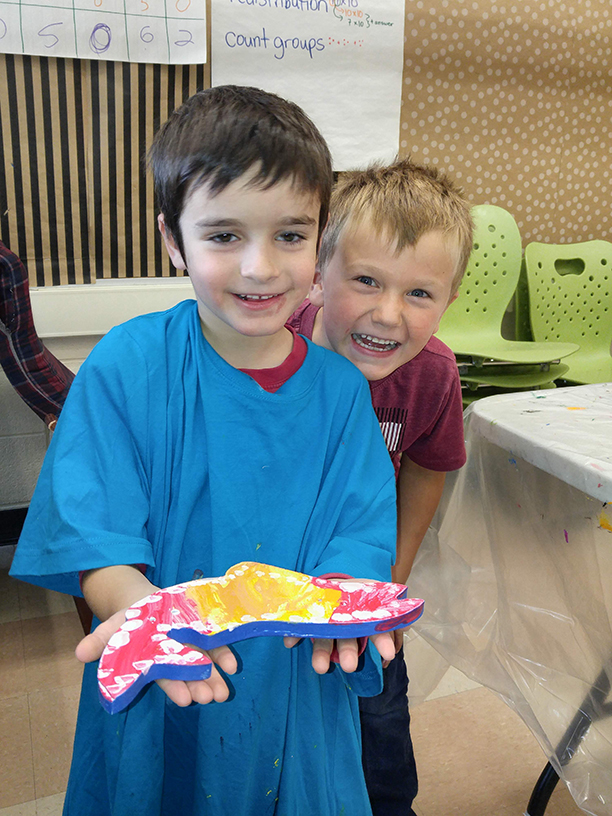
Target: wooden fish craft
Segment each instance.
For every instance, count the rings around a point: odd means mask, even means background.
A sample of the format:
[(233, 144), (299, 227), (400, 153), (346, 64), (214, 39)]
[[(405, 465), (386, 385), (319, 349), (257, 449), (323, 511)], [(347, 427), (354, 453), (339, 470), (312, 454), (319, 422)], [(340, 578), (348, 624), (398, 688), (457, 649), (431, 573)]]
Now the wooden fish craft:
[(373, 581), (326, 579), (253, 562), (244, 562), (231, 567), (224, 576), (195, 580), (157, 591), (127, 609), (125, 622), (110, 639), (99, 662), (98, 681), (102, 705), (110, 714), (124, 709), (145, 685), (159, 678), (187, 680), (205, 679), (210, 676), (212, 664), (208, 656), (193, 648), (208, 649), (257, 636), (284, 635), (333, 639), (363, 637), (407, 626), (422, 615), (423, 600), (406, 598), (406, 585)]

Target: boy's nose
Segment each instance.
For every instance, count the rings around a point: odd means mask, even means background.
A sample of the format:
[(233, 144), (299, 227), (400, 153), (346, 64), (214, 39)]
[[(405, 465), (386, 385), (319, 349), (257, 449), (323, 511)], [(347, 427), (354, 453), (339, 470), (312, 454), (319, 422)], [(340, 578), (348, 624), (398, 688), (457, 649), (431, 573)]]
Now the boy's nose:
[(241, 268), (241, 273), (243, 277), (262, 283), (279, 277), (280, 271), (271, 251), (265, 248), (257, 247), (246, 253), (244, 257)]
[(381, 326), (390, 327), (394, 327), (400, 325), (402, 318), (402, 304), (395, 298), (388, 297), (379, 299), (375, 307), (372, 317), (373, 321)]

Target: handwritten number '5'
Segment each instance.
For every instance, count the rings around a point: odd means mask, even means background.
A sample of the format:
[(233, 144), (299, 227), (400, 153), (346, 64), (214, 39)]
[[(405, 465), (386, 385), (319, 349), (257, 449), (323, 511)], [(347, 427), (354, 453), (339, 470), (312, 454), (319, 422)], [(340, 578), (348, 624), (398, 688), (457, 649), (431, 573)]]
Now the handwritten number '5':
[(54, 32), (46, 30), (50, 29), (54, 26), (63, 25), (62, 21), (57, 23), (49, 24), (38, 31), (38, 35), (42, 37), (52, 37), (54, 41), (46, 44), (45, 45), (46, 48), (52, 48), (56, 46), (59, 41), (59, 39)]
[(149, 2), (148, 4), (147, 0), (140, 0), (141, 2), (141, 4), (144, 8), (141, 10), (145, 11), (149, 10)]

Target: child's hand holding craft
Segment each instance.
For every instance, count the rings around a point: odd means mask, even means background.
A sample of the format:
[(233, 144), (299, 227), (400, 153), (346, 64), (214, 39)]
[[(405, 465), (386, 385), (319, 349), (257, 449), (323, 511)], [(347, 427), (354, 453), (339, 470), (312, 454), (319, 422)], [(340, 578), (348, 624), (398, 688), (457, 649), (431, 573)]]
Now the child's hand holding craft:
[[(92, 632), (80, 641), (75, 650), (76, 658), (85, 663), (96, 661), (100, 658), (110, 639), (126, 621), (126, 611), (132, 604), (153, 593), (157, 589), (137, 568), (129, 566), (117, 566), (92, 571), (85, 574), (82, 579), (83, 592), (89, 605), (97, 616), (104, 619)], [(185, 707), (194, 702), (205, 704), (212, 702), (223, 702), (229, 697), (229, 688), (216, 668), (215, 663), (227, 674), (234, 674), (237, 670), (237, 661), (231, 650), (226, 646), (219, 646), (205, 652), (197, 647), (191, 647), (209, 657), (213, 664), (210, 676), (203, 680), (191, 680), (185, 681), (166, 678), (161, 678), (156, 681), (169, 698), (179, 706)], [(125, 598), (123, 607), (106, 617), (104, 613), (110, 611), (110, 603), (100, 604), (98, 597), (101, 589), (104, 584), (112, 584), (116, 603)]]
[[(359, 656), (365, 649), (365, 638), (358, 639), (327, 639), (313, 638), (312, 667), (319, 674), (324, 674), (329, 670), (331, 662), (337, 662), (345, 672), (350, 673), (357, 669)], [(394, 657), (397, 650), (394, 637), (395, 632), (375, 634), (370, 638), (383, 659), (383, 665), (387, 665)], [(353, 583), (357, 580), (361, 584), (377, 584), (372, 579), (355, 579), (351, 577), (327, 576), (328, 577), (336, 577), (340, 583), (347, 581)], [(295, 637), (284, 637), (285, 647), (291, 648), (297, 644), (300, 639)]]
[[(360, 645), (364, 639), (313, 639), (312, 668), (319, 674), (326, 674), (332, 662), (337, 662), (344, 671), (348, 673), (354, 672), (357, 668), (359, 656), (363, 650)], [(395, 656), (396, 651), (394, 643), (393, 632), (389, 633), (382, 633), (369, 637), (386, 664)], [(291, 648), (299, 642), (299, 638), (285, 636), (284, 641), (286, 648)], [(337, 660), (332, 660), (332, 655), (337, 649)]]
[[(284, 635), (286, 646), (291, 647), (304, 637), (312, 638), (312, 666), (317, 673), (324, 674), (333, 660), (349, 673), (356, 670), (361, 647), (369, 636), (385, 661), (393, 658), (395, 649), (391, 631), (414, 621), (421, 614), (423, 603), (420, 599), (406, 599), (406, 586), (368, 580), (316, 577), (273, 566), (251, 562), (242, 562), (229, 569), (223, 576), (195, 580), (163, 589), (152, 587), (141, 574), (135, 579), (128, 567), (113, 567), (92, 573), (93, 582), (106, 580), (105, 573), (119, 570), (119, 582), (127, 580), (129, 590), (117, 593), (115, 603), (135, 592), (134, 579), (138, 584), (138, 598), (142, 593), (145, 581), (154, 592), (122, 609), (123, 622), (117, 630), (118, 619), (112, 620), (106, 630), (96, 631), (94, 649), (98, 655), (101, 642), (107, 642), (98, 667), (98, 680), (102, 704), (109, 713), (120, 711), (132, 701), (144, 685), (156, 679), (169, 696), (180, 704), (226, 699), (225, 683), (216, 675), (212, 660), (229, 673), (234, 673), (235, 659), (222, 648), (234, 642), (258, 636)], [(193, 692), (190, 685), (195, 679), (198, 686)]]

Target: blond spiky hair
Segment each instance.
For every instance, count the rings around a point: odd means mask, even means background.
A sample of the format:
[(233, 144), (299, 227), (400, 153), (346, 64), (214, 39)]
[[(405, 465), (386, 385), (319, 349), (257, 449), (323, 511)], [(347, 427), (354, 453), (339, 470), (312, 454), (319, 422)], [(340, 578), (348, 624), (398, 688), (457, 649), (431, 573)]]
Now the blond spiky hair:
[(406, 246), (412, 246), (428, 231), (441, 231), (458, 250), (457, 269), (453, 286), (453, 295), (457, 290), (465, 271), (472, 248), (473, 224), (469, 207), (460, 190), (450, 179), (435, 168), (419, 166), (408, 158), (395, 160), (391, 165), (374, 164), (363, 170), (348, 171), (341, 173), (332, 193), (329, 219), (322, 238), (319, 254), (319, 267), (323, 273), (335, 251), (344, 228), (353, 229), (366, 222), (380, 235), (386, 235), (400, 253)]

